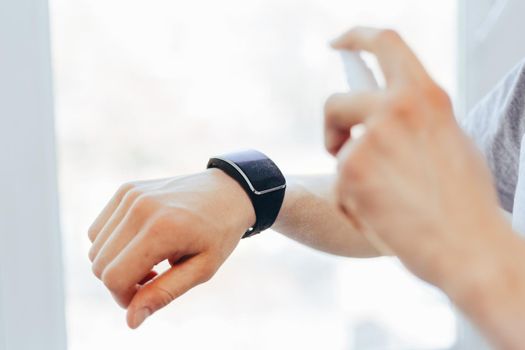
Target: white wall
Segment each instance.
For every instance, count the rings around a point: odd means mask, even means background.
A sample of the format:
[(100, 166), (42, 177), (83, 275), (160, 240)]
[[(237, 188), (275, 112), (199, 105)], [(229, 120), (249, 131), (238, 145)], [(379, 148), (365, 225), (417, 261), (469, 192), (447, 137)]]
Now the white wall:
[(463, 94), (464, 108), (470, 109), (516, 64), (525, 57), (525, 43), (522, 38), (525, 31), (525, 22), (523, 18), (525, 11), (525, 1), (521, 0), (462, 0), (460, 26), (463, 31), (459, 41), (461, 58), (460, 63), (460, 90)]
[(61, 350), (66, 348), (60, 240), (57, 203), (50, 53), (47, 0), (0, 0), (0, 350)]

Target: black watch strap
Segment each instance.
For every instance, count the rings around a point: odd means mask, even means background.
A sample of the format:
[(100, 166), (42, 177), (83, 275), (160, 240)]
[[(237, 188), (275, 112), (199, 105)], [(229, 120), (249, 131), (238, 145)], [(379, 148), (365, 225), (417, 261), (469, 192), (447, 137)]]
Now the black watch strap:
[(274, 223), (280, 211), (284, 199), (286, 187), (286, 181), (284, 176), (277, 166), (272, 160), (262, 153), (254, 150), (233, 153), (211, 158), (208, 163), (207, 168), (217, 168), (223, 171), (238, 182), (248, 195), (252, 203), (256, 216), (256, 223), (245, 234), (243, 238), (250, 237), (263, 231), (271, 227)]

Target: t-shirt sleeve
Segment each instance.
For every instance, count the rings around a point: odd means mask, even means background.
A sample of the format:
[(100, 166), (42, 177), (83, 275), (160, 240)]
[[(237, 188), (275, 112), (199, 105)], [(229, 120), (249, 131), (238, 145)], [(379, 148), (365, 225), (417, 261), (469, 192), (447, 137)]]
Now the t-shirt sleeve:
[(525, 133), (525, 60), (516, 67), (497, 85), (495, 89), (480, 102), (460, 123), (465, 131), (476, 143), (486, 158), (495, 179), (496, 184), (502, 207), (507, 211), (512, 212), (519, 173), (521, 144)]

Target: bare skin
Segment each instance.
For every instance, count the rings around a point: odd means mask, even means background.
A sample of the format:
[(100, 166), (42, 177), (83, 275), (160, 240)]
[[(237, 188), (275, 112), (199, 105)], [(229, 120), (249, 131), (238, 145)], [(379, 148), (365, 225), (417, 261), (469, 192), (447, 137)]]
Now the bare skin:
[[(387, 87), (379, 92), (334, 95), (326, 104), (326, 143), (328, 151), (339, 157), (338, 175), (321, 177), (291, 177), (283, 206), (274, 229), (302, 243), (333, 254), (363, 258), (395, 253), (413, 273), (442, 289), (480, 328), (498, 348), (517, 349), (525, 342), (525, 280), (525, 244), (512, 230), (500, 213), (490, 174), (480, 155), (456, 124), (448, 97), (431, 79), (415, 56), (397, 34), (391, 31), (358, 28), (347, 33), (333, 43), (336, 49), (366, 50), (376, 55), (385, 74)], [(95, 275), (102, 280), (120, 305), (126, 308), (129, 327), (136, 328), (149, 316), (192, 288), (210, 279), (235, 248), (244, 232), (255, 222), (255, 215), (249, 199), (237, 183), (219, 170), (208, 170), (196, 175), (125, 184), (115, 195), (90, 228), (89, 237), (93, 243), (89, 254)], [(367, 126), (367, 133), (357, 141), (350, 138), (350, 127), (362, 123)], [(155, 265), (166, 260), (170, 261), (173, 267), (158, 277), (153, 270)]]
[[(255, 223), (255, 215), (248, 197), (238, 184), (220, 170), (212, 169), (199, 174), (168, 179), (136, 182), (123, 185), (117, 192), (90, 228), (89, 237), (93, 244), (89, 253), (94, 274), (101, 279), (119, 304), (128, 309), (128, 325), (132, 328), (138, 327), (146, 318), (190, 289), (210, 279), (234, 249), (247, 229)], [(329, 253), (346, 256), (371, 257), (378, 254), (358, 232), (351, 221), (338, 209), (333, 190), (334, 176), (320, 177), (299, 177), (289, 179), (287, 192), (275, 229), (298, 241)], [(154, 266), (165, 260), (172, 262), (173, 268), (157, 277), (153, 271)]]
[[(515, 234), (501, 212), (489, 170), (476, 148), (459, 127), (454, 117), (451, 103), (445, 92), (432, 80), (416, 57), (396, 32), (356, 27), (333, 42), (334, 48), (367, 51), (377, 57), (386, 79), (386, 89), (374, 92), (335, 95), (326, 103), (326, 148), (339, 159), (337, 193), (342, 208), (368, 226), (383, 244), (395, 253), (414, 274), (442, 289), (480, 328), (498, 349), (520, 349), (525, 343), (525, 268), (525, 242)], [(355, 124), (365, 124), (367, 131), (360, 139), (352, 140), (348, 132)]]

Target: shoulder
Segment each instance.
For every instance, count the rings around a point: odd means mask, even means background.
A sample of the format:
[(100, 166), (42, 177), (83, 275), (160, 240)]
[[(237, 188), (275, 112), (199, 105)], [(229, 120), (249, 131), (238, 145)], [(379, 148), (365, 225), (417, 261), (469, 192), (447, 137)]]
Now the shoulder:
[(525, 58), (515, 66), (473, 109), (469, 114), (497, 114), (501, 117), (501, 113), (506, 113), (514, 115), (518, 112), (516, 108), (525, 107)]
[[(490, 93), (480, 101), (466, 117), (461, 120), (461, 123), (467, 133), (468, 133), (474, 138), (476, 142), (496, 140), (505, 143), (507, 147), (519, 151), (522, 139), (525, 133), (525, 59), (517, 65), (494, 87)], [(482, 140), (486, 138), (490, 140)]]

